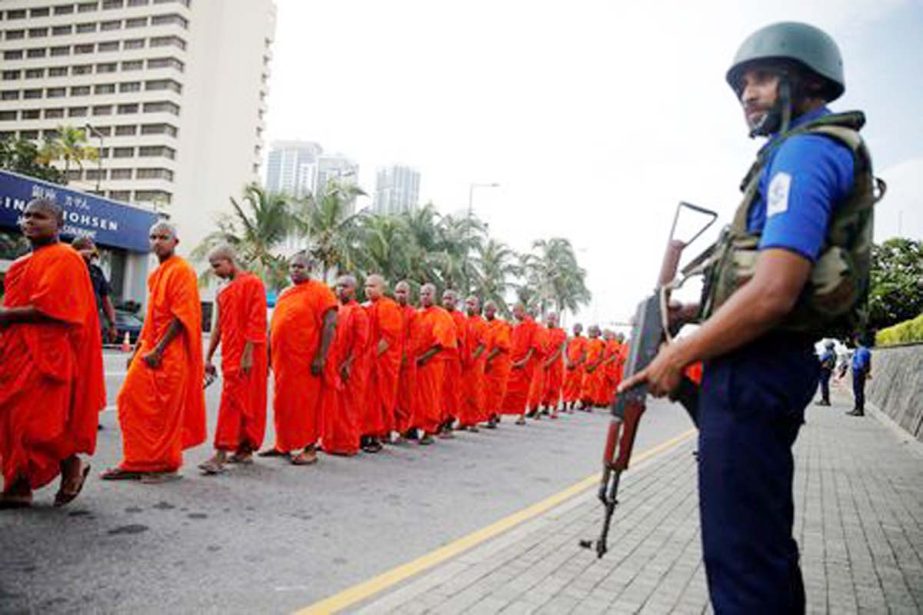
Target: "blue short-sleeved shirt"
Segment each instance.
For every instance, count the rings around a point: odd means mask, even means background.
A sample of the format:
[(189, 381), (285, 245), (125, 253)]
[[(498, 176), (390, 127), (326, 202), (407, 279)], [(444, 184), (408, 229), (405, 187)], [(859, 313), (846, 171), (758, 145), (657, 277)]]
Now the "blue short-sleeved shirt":
[[(847, 197), (853, 185), (854, 163), (852, 152), (843, 144), (825, 136), (807, 134), (790, 137), (776, 148), (774, 142), (779, 136), (774, 136), (763, 148), (773, 148), (763, 169), (759, 182), (759, 196), (748, 213), (748, 233), (761, 232), (759, 249), (780, 248), (794, 252), (814, 262), (817, 258), (824, 243), (831, 214)], [(792, 123), (793, 128), (829, 114), (829, 110), (824, 107), (797, 117)]]
[(855, 350), (852, 359), (852, 371), (867, 371), (871, 365), (871, 354), (868, 348), (861, 346)]

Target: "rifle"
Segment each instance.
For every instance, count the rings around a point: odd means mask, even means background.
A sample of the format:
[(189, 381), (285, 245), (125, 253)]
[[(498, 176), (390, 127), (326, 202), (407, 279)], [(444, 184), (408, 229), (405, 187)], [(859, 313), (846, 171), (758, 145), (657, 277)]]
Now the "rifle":
[[(669, 327), (667, 311), (670, 291), (675, 287), (674, 281), (683, 250), (705, 232), (717, 219), (717, 212), (681, 201), (677, 207), (657, 283), (653, 294), (639, 304), (633, 324), (629, 355), (623, 374), (628, 377), (644, 369), (655, 357), (666, 335), (669, 340), (677, 331)], [(639, 421), (646, 408), (647, 386), (639, 385), (617, 395), (613, 403), (603, 459), (603, 469), (598, 496), (605, 508), (603, 525), (599, 539), (595, 542), (595, 549), (599, 559), (607, 552), (607, 540), (613, 514), (617, 503), (617, 495), (621, 473), (628, 468)], [(711, 218), (690, 240), (682, 241), (675, 238), (677, 224), (683, 208)], [(673, 398), (682, 404), (689, 414), (694, 424), (698, 425), (698, 387), (685, 376)], [(594, 549), (593, 540), (580, 540), (580, 547)]]

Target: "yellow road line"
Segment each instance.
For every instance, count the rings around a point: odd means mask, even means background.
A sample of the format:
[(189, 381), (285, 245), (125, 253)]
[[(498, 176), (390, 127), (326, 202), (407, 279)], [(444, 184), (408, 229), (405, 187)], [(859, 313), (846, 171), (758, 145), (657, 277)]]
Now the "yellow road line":
[[(599, 473), (587, 477), (560, 492), (481, 529), (475, 531), (414, 560), (394, 568), (368, 580), (355, 585), (298, 611), (296, 615), (317, 615), (335, 613), (364, 600), (409, 578), (435, 566), (553, 508), (599, 483)], [(692, 429), (632, 457), (632, 464), (639, 463), (679, 444), (690, 438), (697, 431)]]

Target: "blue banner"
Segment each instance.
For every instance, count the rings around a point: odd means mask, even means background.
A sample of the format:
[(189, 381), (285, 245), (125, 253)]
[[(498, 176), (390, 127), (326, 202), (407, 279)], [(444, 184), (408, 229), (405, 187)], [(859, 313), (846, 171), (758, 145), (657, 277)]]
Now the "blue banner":
[(52, 199), (64, 210), (65, 225), (62, 233), (64, 237), (89, 236), (101, 247), (112, 247), (145, 253), (149, 252), (148, 230), (160, 217), (154, 212), (41, 180), (6, 171), (0, 169), (0, 227), (18, 228), (21, 215), (29, 200), (43, 197)]

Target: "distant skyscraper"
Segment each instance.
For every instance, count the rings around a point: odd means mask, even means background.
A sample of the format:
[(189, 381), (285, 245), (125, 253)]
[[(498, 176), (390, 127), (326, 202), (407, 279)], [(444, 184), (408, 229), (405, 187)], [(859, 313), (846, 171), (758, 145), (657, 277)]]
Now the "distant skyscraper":
[(317, 172), (317, 162), (323, 151), (322, 147), (318, 143), (302, 141), (281, 141), (272, 143), (270, 152), (268, 156), (266, 188), (268, 192), (282, 192), (300, 197), (306, 194), (315, 192), (315, 180)]
[(407, 166), (393, 165), (378, 170), (373, 206), (373, 212), (381, 214), (395, 214), (407, 211), (413, 211), (418, 207), (420, 176), (419, 172)]

